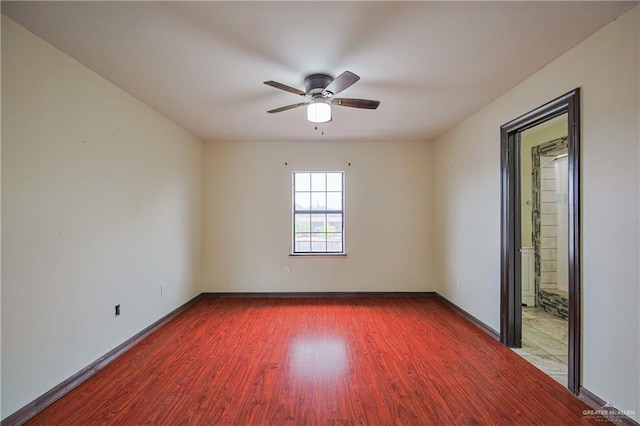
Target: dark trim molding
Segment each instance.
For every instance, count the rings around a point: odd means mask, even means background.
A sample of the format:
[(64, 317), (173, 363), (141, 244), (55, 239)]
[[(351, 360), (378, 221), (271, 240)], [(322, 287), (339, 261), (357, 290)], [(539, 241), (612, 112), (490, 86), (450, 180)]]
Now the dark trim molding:
[(435, 293), (435, 298), (443, 304), (468, 321), (490, 336), (493, 340), (500, 341), (500, 336), (498, 332), (466, 311), (444, 297), (437, 293)]
[(436, 296), (436, 292), (228, 292), (207, 292), (200, 295), (205, 298), (253, 298), (280, 299), (285, 298), (289, 299), (300, 298), (355, 298), (359, 297), (378, 298), (409, 297), (423, 298)]
[(186, 310), (202, 298), (201, 293), (169, 313), (113, 349), (75, 374), (31, 402), (23, 407), (0, 422), (0, 425), (5, 426), (21, 425), (42, 411), (50, 405), (75, 388), (122, 355), (146, 337), (151, 334)]
[(568, 290), (569, 296), (568, 377), (568, 390), (578, 395), (580, 383), (581, 313), (580, 198), (580, 172), (579, 168), (580, 148), (580, 89), (577, 88), (501, 126), (501, 249), (500, 342), (509, 347), (521, 347), (521, 304), (520, 223), (519, 211), (520, 199), (519, 153), (520, 143), (519, 136), (521, 132), (565, 113), (568, 115), (568, 241)]
[(606, 404), (606, 402), (594, 394), (583, 387), (580, 387), (578, 396), (581, 400), (594, 409), (602, 407)]
[(618, 409), (614, 407), (609, 406), (606, 401), (603, 400), (588, 390), (581, 386), (579, 389), (578, 398), (608, 420), (617, 425), (640, 426), (640, 423), (629, 417)]

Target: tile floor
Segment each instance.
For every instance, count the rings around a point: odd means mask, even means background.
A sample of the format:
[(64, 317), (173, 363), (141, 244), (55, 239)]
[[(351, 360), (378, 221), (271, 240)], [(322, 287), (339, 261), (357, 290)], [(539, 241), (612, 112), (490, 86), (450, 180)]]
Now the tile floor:
[(557, 317), (539, 308), (533, 307), (522, 307), (522, 348), (513, 348), (514, 351), (561, 384), (567, 387), (568, 337), (568, 322)]

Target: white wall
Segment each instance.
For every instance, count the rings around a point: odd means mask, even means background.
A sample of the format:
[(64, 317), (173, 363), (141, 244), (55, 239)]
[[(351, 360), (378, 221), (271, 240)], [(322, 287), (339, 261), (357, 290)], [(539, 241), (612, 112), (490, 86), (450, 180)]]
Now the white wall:
[(577, 87), (582, 87), (582, 263), (583, 315), (582, 386), (620, 409), (635, 410), (635, 419), (640, 421), (640, 369), (639, 264), (640, 254), (639, 207), (640, 199), (639, 176), (639, 11), (636, 7), (508, 92), (437, 140), (435, 144), (436, 184), (436, 246), (443, 248), (437, 263), (439, 290), (443, 295), (495, 329), (499, 330), (500, 268), (500, 125), (505, 123)]
[[(2, 16), (2, 418), (8, 416), (200, 292), (202, 142), (10, 20)], [(114, 317), (114, 306), (121, 303), (122, 316)], [(160, 284), (167, 284), (164, 296), (160, 295)]]
[[(432, 214), (432, 146), (427, 142), (404, 143), (400, 142), (369, 143), (326, 142), (319, 140), (313, 143), (239, 143), (209, 142), (205, 143), (203, 290), (209, 292), (278, 292), (433, 291), (433, 252)], [(345, 245), (348, 255), (344, 257), (291, 257), (291, 172), (308, 171), (345, 171)], [(290, 267), (290, 276), (284, 277), (283, 267)]]

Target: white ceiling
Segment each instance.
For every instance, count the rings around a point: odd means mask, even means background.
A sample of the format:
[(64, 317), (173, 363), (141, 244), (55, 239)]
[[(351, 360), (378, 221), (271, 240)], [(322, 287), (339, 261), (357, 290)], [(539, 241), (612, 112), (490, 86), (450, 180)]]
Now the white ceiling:
[[(436, 138), (617, 17), (634, 7), (638, 2), (590, 1), (556, 2), (248, 2), (2, 2), (2, 12), (31, 31), (204, 140), (308, 141), (312, 140), (428, 140)], [(381, 100), (381, 106), (375, 111), (334, 106), (334, 120), (316, 130), (306, 119), (304, 107), (269, 115), (267, 110), (301, 101), (298, 96), (263, 85), (264, 80), (274, 80), (303, 90), (305, 75), (322, 72), (336, 76), (347, 69), (361, 76), (361, 80), (339, 96)]]

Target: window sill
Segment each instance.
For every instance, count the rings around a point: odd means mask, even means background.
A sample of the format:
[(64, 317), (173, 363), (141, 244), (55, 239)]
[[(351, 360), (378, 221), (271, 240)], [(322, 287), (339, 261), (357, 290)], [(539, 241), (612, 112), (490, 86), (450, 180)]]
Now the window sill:
[(289, 256), (294, 257), (347, 257), (347, 253), (289, 253)]

